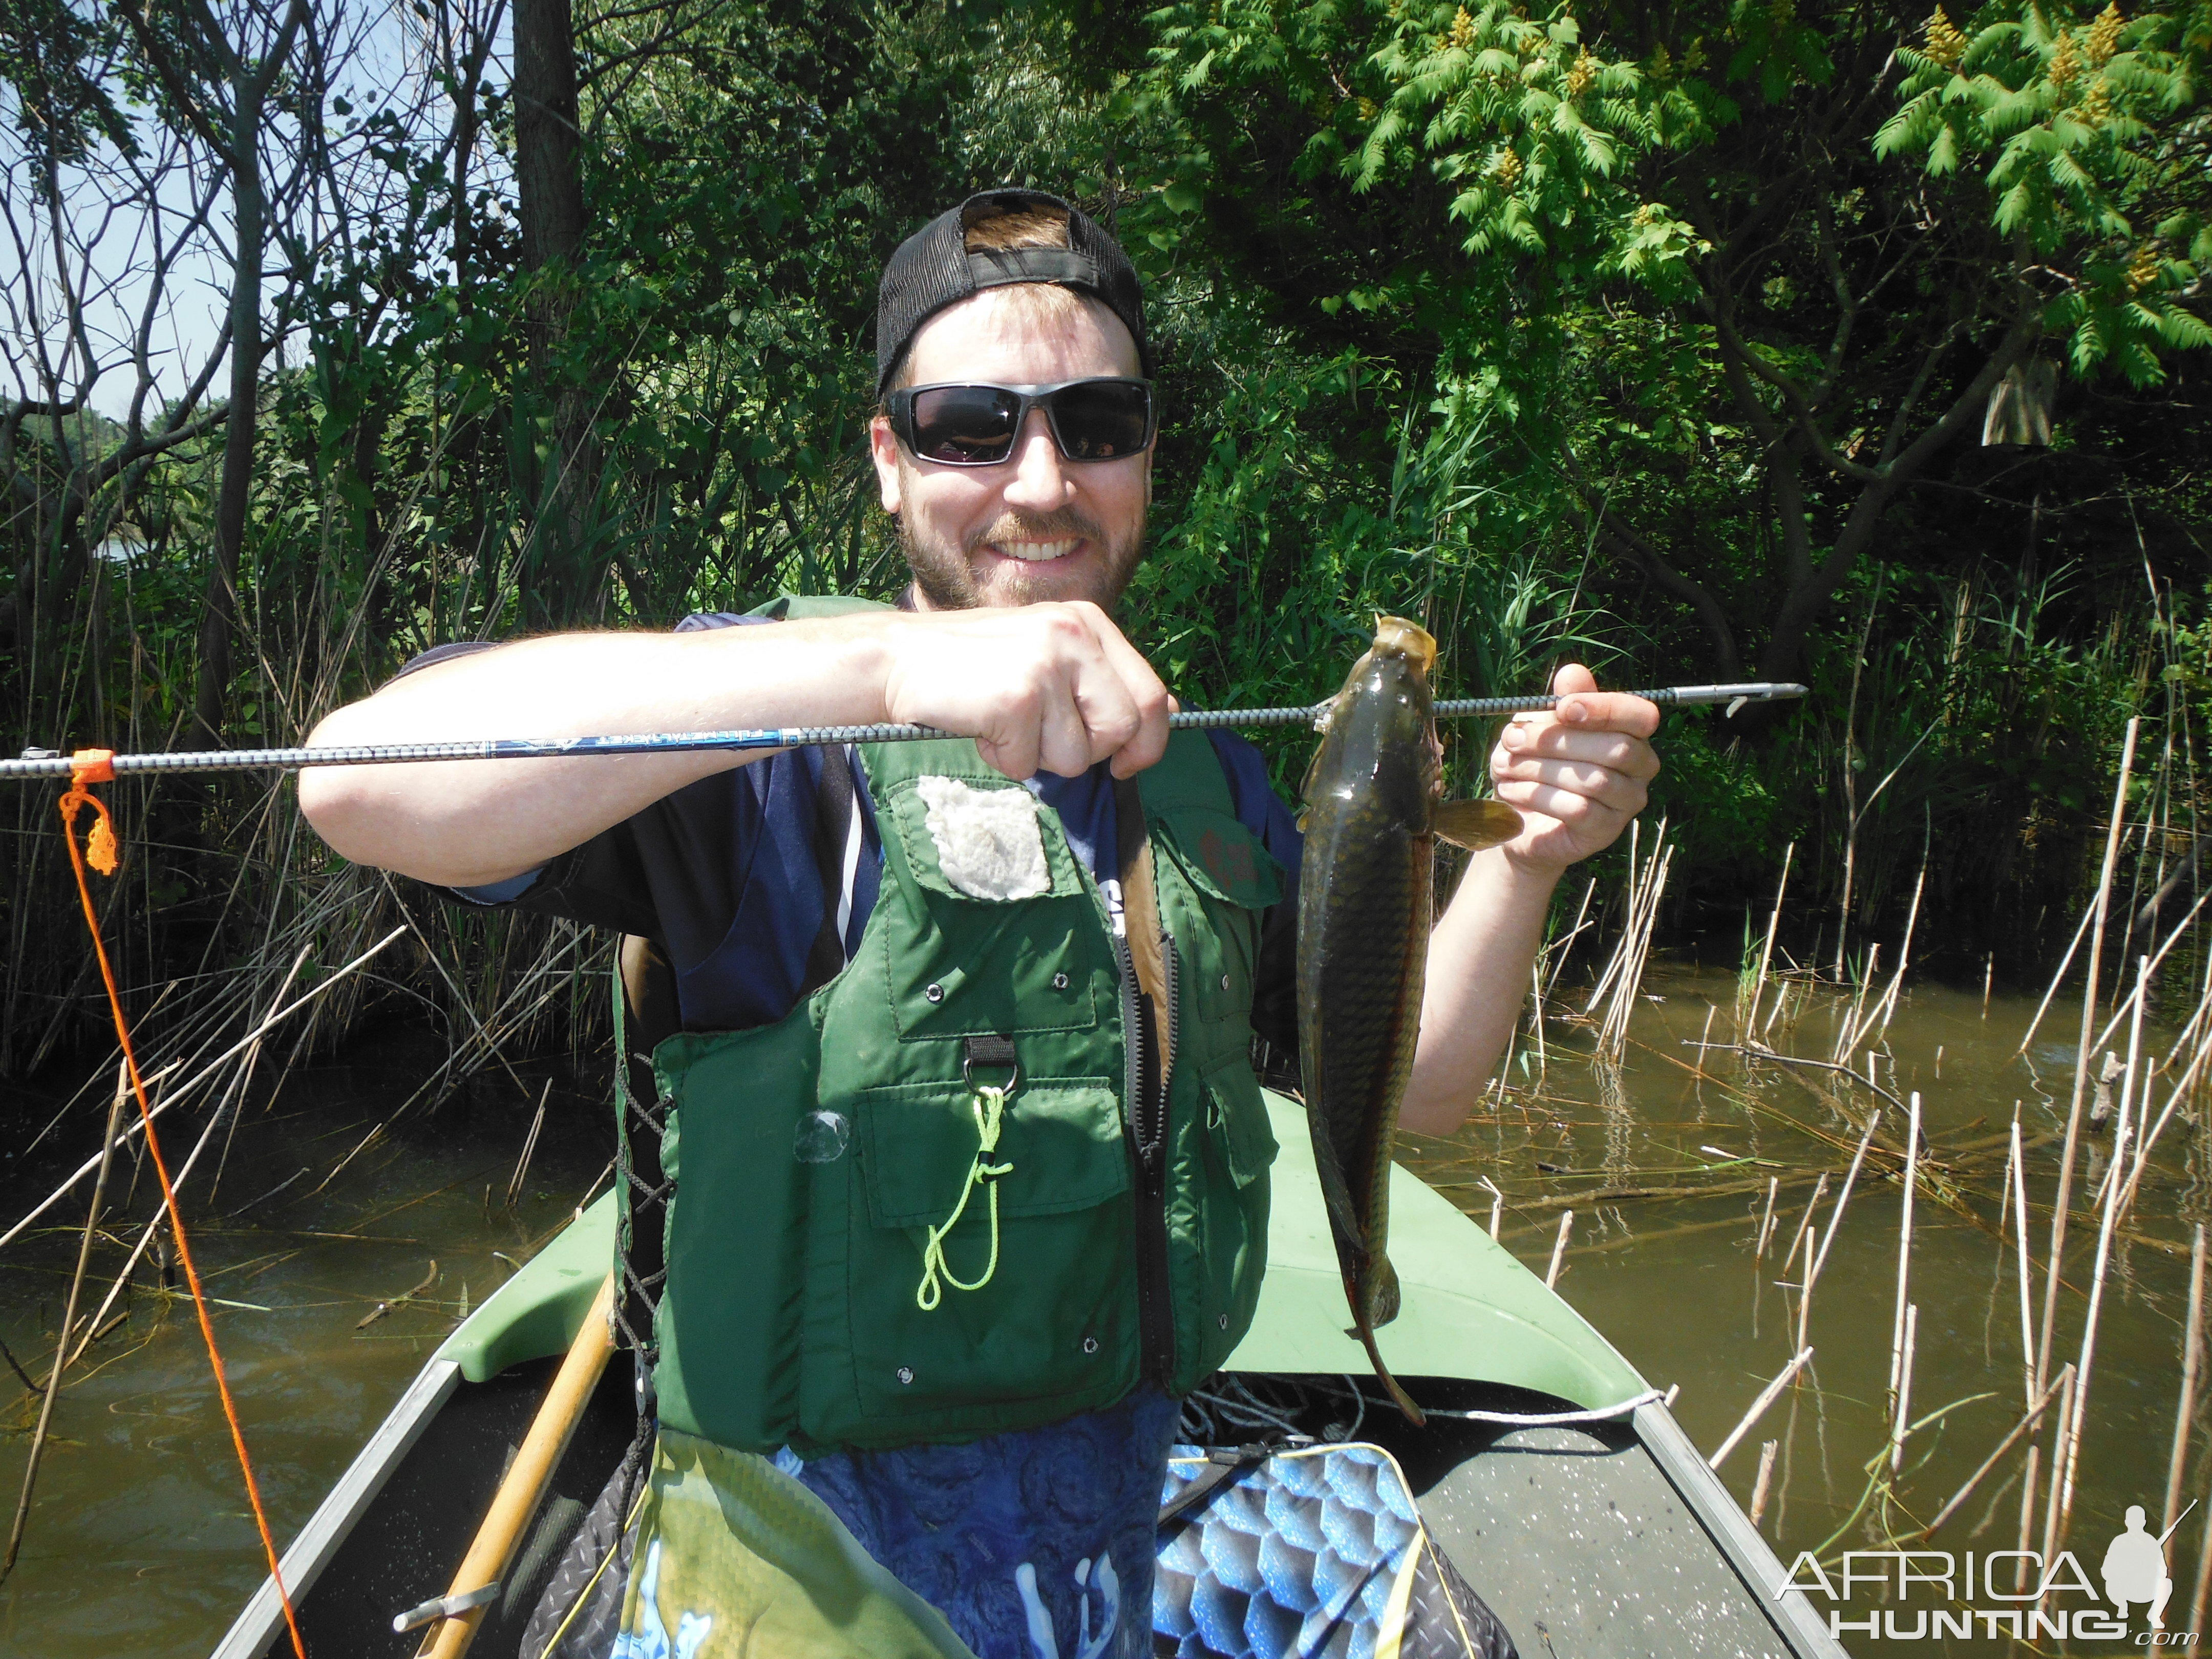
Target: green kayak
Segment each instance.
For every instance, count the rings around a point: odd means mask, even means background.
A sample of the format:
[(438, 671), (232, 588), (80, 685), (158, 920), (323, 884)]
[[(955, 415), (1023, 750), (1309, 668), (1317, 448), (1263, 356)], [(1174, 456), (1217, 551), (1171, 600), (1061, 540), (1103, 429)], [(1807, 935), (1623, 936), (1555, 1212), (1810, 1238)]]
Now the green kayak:
[[(1428, 1427), (1413, 1431), (1384, 1400), (1352, 1335), (1300, 1105), (1270, 1095), (1277, 1140), (1268, 1272), (1255, 1323), (1212, 1395), (1237, 1423), (1236, 1403), (1314, 1399), (1313, 1413), (1285, 1424), (1319, 1440), (1356, 1439), (1384, 1448), (1405, 1471), (1429, 1540), (1488, 1603), (1523, 1655), (1697, 1656), (1698, 1659), (1840, 1659), (1844, 1650), (1705, 1462), (1651, 1387), (1591, 1326), (1449, 1201), (1401, 1167), (1393, 1173), (1391, 1251), (1405, 1291), (1401, 1316), (1379, 1334), (1384, 1359), (1429, 1413)], [(392, 1633), (393, 1614), (443, 1593), (562, 1356), (584, 1319), (612, 1256), (612, 1195), (585, 1212), (446, 1340), (284, 1554), (284, 1575), (315, 1659), (411, 1655), (421, 1638)], [(623, 1455), (637, 1424), (629, 1367), (617, 1362), (600, 1382), (471, 1653), (512, 1656), (554, 1557)], [(290, 1651), (273, 1584), (264, 1583), (216, 1650), (216, 1659), (273, 1659)]]

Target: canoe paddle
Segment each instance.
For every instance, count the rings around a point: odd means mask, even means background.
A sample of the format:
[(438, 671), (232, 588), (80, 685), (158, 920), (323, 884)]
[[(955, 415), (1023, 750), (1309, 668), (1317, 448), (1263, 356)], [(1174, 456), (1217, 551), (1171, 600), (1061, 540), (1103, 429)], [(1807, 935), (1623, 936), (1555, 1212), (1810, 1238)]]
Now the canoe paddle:
[(416, 1659), (461, 1659), (476, 1636), (486, 1605), (495, 1599), (525, 1528), (535, 1513), (613, 1351), (610, 1319), (614, 1279), (611, 1271), (601, 1285), (445, 1597), (401, 1614), (393, 1622), (397, 1631), (435, 1620)]
[[(553, 758), (576, 756), (759, 750), (941, 738), (963, 735), (926, 726), (885, 723), (650, 733), (551, 738), (500, 738), (404, 744), (108, 754), (100, 750), (81, 750), (75, 756), (29, 748), (20, 759), (0, 761), (0, 780), (70, 779), (79, 764), (105, 761), (106, 770), (92, 777), (122, 776), (445, 761)], [(1725, 704), (1729, 716), (1742, 706), (1806, 696), (1804, 684), (1761, 682), (1650, 689), (1630, 692), (1664, 708)], [(1173, 713), (1168, 719), (1172, 730), (1313, 725), (1330, 705), (1310, 705)], [(1557, 705), (1558, 694), (1437, 701), (1434, 714), (1445, 720), (1547, 711)]]

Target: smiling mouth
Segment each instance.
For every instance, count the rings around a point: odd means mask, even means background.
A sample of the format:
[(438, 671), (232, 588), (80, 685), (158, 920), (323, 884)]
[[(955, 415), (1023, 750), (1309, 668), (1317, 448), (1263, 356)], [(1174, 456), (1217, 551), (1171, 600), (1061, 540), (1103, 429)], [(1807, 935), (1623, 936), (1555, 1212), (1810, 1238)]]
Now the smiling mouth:
[(1060, 559), (1074, 552), (1081, 544), (1079, 537), (1047, 541), (1000, 541), (988, 544), (992, 550), (1003, 556), (1027, 562), (1043, 562)]

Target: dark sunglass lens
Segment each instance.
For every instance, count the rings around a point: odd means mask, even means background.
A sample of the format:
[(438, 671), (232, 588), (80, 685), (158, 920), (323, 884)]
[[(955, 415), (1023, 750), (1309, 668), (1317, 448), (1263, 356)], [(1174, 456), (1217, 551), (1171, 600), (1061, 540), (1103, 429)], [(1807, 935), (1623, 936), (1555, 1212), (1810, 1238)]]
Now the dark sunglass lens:
[(1111, 381), (1091, 381), (1067, 386), (1052, 396), (1052, 416), (1063, 452), (1072, 460), (1115, 459), (1133, 454), (1144, 448), (1149, 424), (1150, 392), (1146, 386)]
[(968, 465), (1002, 462), (1012, 450), (1018, 403), (1013, 393), (989, 386), (951, 386), (917, 391), (912, 400), (913, 449), (921, 459), (948, 464)]

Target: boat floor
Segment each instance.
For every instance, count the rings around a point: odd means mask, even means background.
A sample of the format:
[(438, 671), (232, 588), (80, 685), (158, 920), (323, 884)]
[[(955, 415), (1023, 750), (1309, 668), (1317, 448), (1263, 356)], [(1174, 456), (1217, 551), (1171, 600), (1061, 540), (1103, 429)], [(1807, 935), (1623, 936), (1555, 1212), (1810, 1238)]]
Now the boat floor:
[[(1437, 1417), (1418, 1431), (1386, 1406), (1370, 1405), (1355, 1437), (1384, 1446), (1403, 1467), (1433, 1539), (1501, 1619), (1526, 1658), (1606, 1654), (1611, 1659), (1696, 1655), (1698, 1659), (1762, 1659), (1841, 1651), (1832, 1644), (1791, 1638), (1745, 1578), (1650, 1441), (1653, 1421), (1679, 1437), (1662, 1407), (1645, 1407), (1636, 1419), (1577, 1425), (1513, 1428)], [(390, 1631), (394, 1612), (443, 1592), (558, 1363), (550, 1359), (515, 1365), (485, 1383), (453, 1382), (441, 1402), (424, 1397), (427, 1420), (376, 1492), (356, 1486), (356, 1521), (300, 1601), (301, 1631), (316, 1659), (405, 1659), (421, 1638)], [(619, 1462), (635, 1427), (628, 1367), (610, 1367), (556, 1474), (551, 1493), (471, 1651), (488, 1659), (512, 1656), (561, 1547)], [(1565, 1409), (1565, 1401), (1462, 1378), (1405, 1378), (1415, 1396), (1433, 1407), (1531, 1413)], [(289, 1650), (280, 1631), (273, 1643), (225, 1645), (217, 1659), (278, 1659)], [(1327, 1425), (1299, 1419), (1319, 1437)]]

